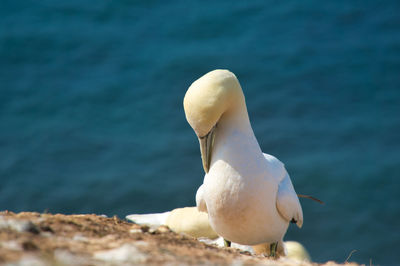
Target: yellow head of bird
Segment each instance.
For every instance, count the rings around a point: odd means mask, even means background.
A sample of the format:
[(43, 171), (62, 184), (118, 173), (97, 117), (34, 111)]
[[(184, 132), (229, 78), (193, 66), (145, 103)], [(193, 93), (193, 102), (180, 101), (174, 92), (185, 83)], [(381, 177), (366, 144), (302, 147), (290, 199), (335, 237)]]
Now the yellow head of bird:
[(221, 117), (230, 107), (235, 100), (243, 98), (243, 94), (239, 82), (234, 74), (227, 70), (215, 70), (206, 74), (191, 84), (184, 98), (184, 108), (187, 121), (191, 126), (199, 137), (205, 136), (214, 127)]

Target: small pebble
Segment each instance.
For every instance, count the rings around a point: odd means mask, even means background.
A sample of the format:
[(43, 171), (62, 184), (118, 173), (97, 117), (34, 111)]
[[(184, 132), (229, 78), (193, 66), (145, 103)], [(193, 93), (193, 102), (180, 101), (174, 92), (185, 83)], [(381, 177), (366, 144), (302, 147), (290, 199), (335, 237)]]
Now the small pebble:
[(156, 228), (151, 228), (147, 231), (151, 234), (155, 234), (159, 233)]
[(250, 255), (252, 254), (248, 251), (240, 251), (240, 254), (249, 255)]
[(22, 248), (26, 251), (33, 251), (38, 249), (38, 248), (35, 243), (34, 243), (31, 241), (26, 241), (22, 243)]
[(162, 233), (166, 233), (171, 231), (169, 228), (169, 227), (163, 225), (157, 228), (158, 233), (159, 232)]
[(0, 223), (0, 229), (10, 229), (19, 232), (28, 232), (36, 234), (39, 234), (40, 232), (39, 228), (34, 224), (30, 221), (24, 220), (6, 219), (2, 217), (1, 216)]
[(19, 246), (18, 242), (14, 241), (5, 241), (0, 243), (0, 247), (6, 249), (16, 251), (22, 251), (22, 249), (20, 245)]
[(10, 265), (28, 266), (39, 266), (48, 265), (47, 263), (38, 257), (30, 254), (29, 255), (25, 255), (18, 261), (14, 264), (14, 263)]
[(132, 228), (131, 230), (130, 228), (130, 233), (142, 233), (143, 232), (142, 229), (138, 228)]
[(75, 241), (84, 242), (88, 242), (89, 240), (88, 238), (80, 234), (76, 234), (75, 236), (74, 234), (73, 240)]
[(144, 233), (149, 231), (150, 227), (146, 225), (142, 225), (141, 228), (142, 232), (144, 232)]
[(114, 265), (117, 265), (125, 263), (124, 265), (128, 263), (134, 265), (138, 264), (142, 264), (147, 260), (147, 255), (139, 250), (132, 244), (125, 244), (115, 249), (99, 251), (94, 253), (94, 259), (110, 262)]
[(41, 224), (40, 229), (45, 232), (54, 233), (54, 231), (50, 226), (46, 225), (42, 225)]

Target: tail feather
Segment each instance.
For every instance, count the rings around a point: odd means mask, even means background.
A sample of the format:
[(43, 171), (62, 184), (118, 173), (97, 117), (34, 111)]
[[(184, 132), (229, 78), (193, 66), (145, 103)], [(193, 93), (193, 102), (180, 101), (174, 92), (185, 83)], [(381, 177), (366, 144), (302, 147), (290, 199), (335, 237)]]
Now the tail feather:
[(127, 219), (135, 223), (140, 224), (145, 224), (151, 226), (156, 226), (165, 225), (166, 223), (167, 217), (169, 216), (170, 212), (166, 212), (162, 213), (142, 214), (135, 214), (127, 215), (126, 218)]

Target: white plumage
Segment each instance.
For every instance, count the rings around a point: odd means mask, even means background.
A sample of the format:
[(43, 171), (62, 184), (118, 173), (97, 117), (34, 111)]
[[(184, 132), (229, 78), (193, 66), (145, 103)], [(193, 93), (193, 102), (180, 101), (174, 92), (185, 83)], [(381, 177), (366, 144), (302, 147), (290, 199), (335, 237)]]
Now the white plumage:
[(251, 127), (243, 93), (239, 83), (234, 74), (226, 70), (215, 70), (205, 75), (193, 83), (189, 88), (185, 96), (184, 103), (186, 118), (199, 138), (201, 149), (203, 164), (206, 174), (203, 182), (196, 194), (196, 201), (198, 209), (208, 213), (211, 226), (219, 235), (230, 241), (245, 245), (255, 245), (263, 243), (281, 243), (290, 221), (294, 220), (300, 228), (303, 222), (303, 216), (301, 206), (288, 174), (283, 164), (276, 158), (262, 152)]

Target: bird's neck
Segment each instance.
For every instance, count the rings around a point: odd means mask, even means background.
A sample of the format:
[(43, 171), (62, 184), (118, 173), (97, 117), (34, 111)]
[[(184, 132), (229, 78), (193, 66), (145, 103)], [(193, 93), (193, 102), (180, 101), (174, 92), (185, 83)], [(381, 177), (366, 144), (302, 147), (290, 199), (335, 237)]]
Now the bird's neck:
[(254, 133), (251, 126), (246, 106), (247, 105), (239, 103), (225, 112), (218, 123), (219, 132), (223, 134), (239, 133), (245, 135), (249, 137), (254, 137)]
[(254, 162), (258, 162), (258, 160), (262, 160), (263, 156), (251, 126), (245, 104), (233, 108), (228, 112), (224, 113), (217, 125), (215, 140), (213, 150), (213, 156), (212, 161), (223, 160), (232, 166), (238, 166), (249, 160), (253, 160)]

